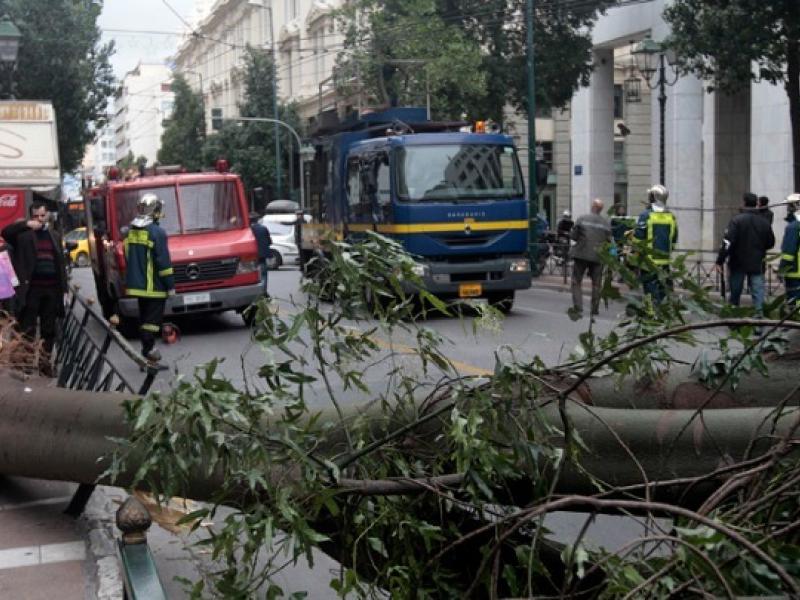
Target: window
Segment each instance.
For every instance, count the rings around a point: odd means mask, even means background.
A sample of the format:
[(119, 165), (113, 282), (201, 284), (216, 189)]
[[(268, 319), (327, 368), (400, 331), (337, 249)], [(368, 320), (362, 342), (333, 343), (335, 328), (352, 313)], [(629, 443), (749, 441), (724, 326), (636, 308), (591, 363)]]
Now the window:
[(298, 0), (285, 0), (284, 4), (285, 4), (284, 14), (285, 14), (287, 22), (295, 19), (298, 15)]
[(201, 231), (222, 231), (239, 228), (243, 223), (234, 182), (216, 182), (180, 186), (180, 197), (183, 219), (183, 230), (187, 233)]
[(616, 119), (624, 119), (624, 94), (623, 85), (619, 84), (614, 84), (613, 109), (613, 117)]
[(323, 28), (318, 28), (312, 33), (313, 57), (314, 79), (317, 85), (322, 81), (323, 77), (324, 61), (323, 32)]
[(407, 146), (398, 150), (398, 194), (402, 200), (411, 201), (506, 198), (521, 196), (524, 192), (516, 154), (513, 148), (509, 146), (482, 144)]
[(351, 211), (351, 217), (355, 216), (354, 210), (360, 202), (361, 190), (360, 179), (359, 162), (357, 158), (348, 161), (347, 182), (347, 193), (348, 201)]
[(383, 207), (389, 205), (391, 202), (391, 192), (389, 160), (387, 155), (384, 154), (380, 156), (377, 169), (377, 189), (376, 194), (378, 205)]
[(624, 150), (624, 142), (618, 141), (614, 141), (614, 163), (624, 163), (625, 159)]
[(552, 172), (553, 168), (553, 142), (550, 141), (537, 144), (537, 151), (536, 156), (537, 160), (543, 162)]
[(127, 227), (137, 215), (137, 202), (146, 193), (155, 193), (163, 203), (163, 213), (160, 224), (167, 234), (176, 234), (180, 232), (176, 195), (174, 185), (156, 188), (125, 189), (115, 194), (115, 200), (117, 227)]

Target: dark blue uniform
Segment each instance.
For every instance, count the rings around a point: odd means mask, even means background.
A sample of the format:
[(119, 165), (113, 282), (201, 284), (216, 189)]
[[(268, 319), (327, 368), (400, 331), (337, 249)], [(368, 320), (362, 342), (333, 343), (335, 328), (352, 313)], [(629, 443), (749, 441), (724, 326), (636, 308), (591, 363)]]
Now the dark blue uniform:
[(126, 284), (127, 294), (138, 298), (140, 318), (140, 334), (143, 355), (148, 358), (155, 344), (155, 337), (159, 334), (167, 298), (170, 291), (174, 289), (174, 274), (168, 250), (166, 232), (154, 221), (143, 227), (132, 226), (124, 242), (127, 267), (126, 274)]

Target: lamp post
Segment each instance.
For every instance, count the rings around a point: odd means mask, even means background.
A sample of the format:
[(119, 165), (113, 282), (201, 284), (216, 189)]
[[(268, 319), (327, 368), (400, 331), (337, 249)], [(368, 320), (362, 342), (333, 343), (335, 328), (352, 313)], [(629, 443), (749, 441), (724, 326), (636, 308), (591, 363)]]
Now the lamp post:
[(528, 156), (529, 246), (529, 256), (531, 263), (530, 267), (533, 275), (539, 275), (538, 268), (538, 241), (537, 237), (538, 223), (538, 197), (536, 173), (536, 156), (535, 115), (536, 111), (535, 96), (534, 45), (534, 0), (527, 0), (526, 11), (526, 47), (528, 118)]
[(646, 38), (635, 45), (631, 53), (635, 61), (636, 68), (643, 77), (651, 90), (659, 89), (659, 128), (660, 132), (659, 149), (659, 183), (665, 186), (665, 117), (667, 96), (665, 87), (674, 85), (679, 77), (677, 70), (674, 71), (674, 76), (671, 80), (667, 72), (667, 64), (672, 67), (676, 64), (675, 55), (672, 50), (649, 38)]
[[(277, 93), (277, 60), (275, 40), (274, 18), (272, 0), (248, 0), (248, 5), (268, 11), (269, 25), (270, 45), (269, 52), (271, 53), (272, 63), (273, 109), (273, 119), (279, 122), (279, 113)], [(276, 194), (279, 198), (282, 194), (282, 169), (280, 159), (280, 149), (279, 128), (276, 122), (274, 131), (275, 135), (276, 184)]]
[(8, 74), (8, 79), (7, 83), (8, 87), (4, 97), (8, 99), (14, 99), (14, 72), (16, 64), (19, 46), (19, 42), (22, 35), (20, 31), (13, 22), (8, 15), (4, 15), (0, 21), (0, 62), (2, 62)]
[(303, 145), (300, 136), (292, 126), (285, 122), (277, 119), (262, 117), (234, 117), (229, 120), (240, 122), (258, 122), (273, 123), (276, 127), (283, 126), (294, 136), (298, 146), (298, 153), (300, 161), (300, 172), (299, 183), (300, 203), (301, 209), (305, 209), (304, 166), (304, 161), (306, 156), (313, 155), (315, 151), (313, 148)]

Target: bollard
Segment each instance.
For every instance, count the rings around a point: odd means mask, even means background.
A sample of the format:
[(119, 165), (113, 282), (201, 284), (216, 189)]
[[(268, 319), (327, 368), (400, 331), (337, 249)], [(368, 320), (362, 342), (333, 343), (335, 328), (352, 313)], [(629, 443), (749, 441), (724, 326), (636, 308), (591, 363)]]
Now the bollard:
[(116, 514), (116, 523), (122, 534), (121, 538), (118, 543), (124, 583), (124, 597), (128, 600), (166, 600), (166, 595), (158, 575), (153, 558), (147, 543), (147, 532), (152, 522), (149, 512), (143, 504), (135, 497), (129, 496), (127, 500), (121, 505)]

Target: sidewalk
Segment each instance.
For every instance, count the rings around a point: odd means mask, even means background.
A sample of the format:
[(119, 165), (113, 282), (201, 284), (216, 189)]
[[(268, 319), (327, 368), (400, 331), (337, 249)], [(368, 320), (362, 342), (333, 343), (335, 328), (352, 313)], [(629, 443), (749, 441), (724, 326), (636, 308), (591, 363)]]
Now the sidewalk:
[(56, 598), (60, 600), (120, 600), (123, 595), (115, 547), (112, 540), (115, 506), (110, 497), (103, 493), (95, 494), (82, 517), (76, 519), (63, 513), (77, 484), (0, 476), (0, 590), (0, 598), (6, 599), (42, 600)]

